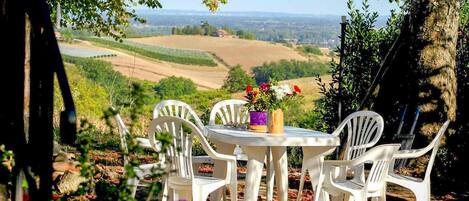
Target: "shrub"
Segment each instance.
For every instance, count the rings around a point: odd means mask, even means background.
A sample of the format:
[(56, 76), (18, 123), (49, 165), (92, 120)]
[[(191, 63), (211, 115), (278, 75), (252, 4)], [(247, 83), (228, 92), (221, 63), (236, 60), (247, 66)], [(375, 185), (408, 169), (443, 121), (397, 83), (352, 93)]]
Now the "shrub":
[(305, 61), (289, 60), (282, 60), (278, 62), (273, 62), (264, 64), (260, 66), (253, 68), (253, 72), (255, 80), (258, 84), (260, 83), (267, 82), (273, 80), (279, 81), (304, 77), (308, 77), (326, 74), (329, 70), (329, 65), (321, 63)]
[[(76, 109), (79, 116), (84, 117), (86, 116), (87, 118), (97, 120), (102, 116), (102, 111), (109, 106), (109, 94), (105, 88), (98, 83), (94, 82), (86, 77), (83, 69), (77, 66), (67, 65), (66, 69), (72, 95), (75, 102)], [(56, 114), (61, 111), (63, 105), (58, 84), (54, 84), (54, 89), (54, 109)]]
[(319, 48), (320, 47), (318, 47), (314, 45), (303, 45), (296, 48), (301, 52), (305, 54), (309, 54), (318, 55), (322, 56), (323, 54)]
[(89, 80), (93, 81), (105, 89), (109, 95), (111, 105), (120, 105), (125, 102), (129, 95), (130, 88), (129, 88), (129, 80), (120, 73), (116, 71), (112, 68), (112, 64), (109, 62), (95, 59), (75, 57), (71, 56), (63, 55), (64, 62), (74, 64), (80, 69), (84, 76)]
[(255, 84), (255, 83), (254, 79), (247, 74), (245, 70), (242, 69), (240, 65), (234, 66), (236, 67), (231, 68), (229, 72), (228, 71), (228, 76), (224, 82), (222, 88), (232, 93), (240, 91), (245, 89), (247, 85), (251, 85)]
[[(346, 34), (344, 44), (346, 54), (342, 55), (343, 63), (343, 68), (339, 64), (332, 62), (331, 72), (333, 81), (328, 84), (322, 82), (322, 80), (318, 79), (321, 89), (321, 93), (324, 97), (320, 104), (317, 105), (316, 111), (320, 116), (321, 123), (315, 126), (323, 126), (319, 130), (331, 132), (338, 123), (339, 119), (337, 110), (339, 101), (342, 101), (342, 119), (347, 115), (359, 109), (360, 104), (371, 84), (375, 75), (379, 68), (382, 58), (387, 52), (391, 44), (397, 36), (399, 31), (399, 25), (395, 14), (390, 18), (387, 27), (379, 29), (375, 29), (375, 24), (378, 17), (378, 13), (369, 11), (368, 1), (363, 1), (363, 6), (361, 10), (354, 8), (353, 1), (349, 0), (348, 4), (350, 19), (350, 23), (346, 30)], [(340, 81), (342, 86), (342, 91), (340, 97), (338, 87)], [(339, 80), (340, 70), (343, 69), (343, 77)]]
[(165, 78), (159, 81), (159, 82), (155, 88), (155, 90), (162, 100), (163, 99), (179, 99), (184, 95), (189, 95), (194, 93), (197, 91), (195, 83), (191, 80), (186, 78), (180, 77), (170, 76), (172, 77)]

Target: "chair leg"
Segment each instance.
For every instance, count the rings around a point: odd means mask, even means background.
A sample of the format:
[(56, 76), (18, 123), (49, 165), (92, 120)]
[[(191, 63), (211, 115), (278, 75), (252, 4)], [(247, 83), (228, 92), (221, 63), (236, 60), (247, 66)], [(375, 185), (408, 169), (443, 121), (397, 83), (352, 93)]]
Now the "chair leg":
[(133, 177), (135, 178), (130, 178), (127, 180), (127, 184), (130, 188), (132, 198), (133, 197), (135, 197), (139, 180), (137, 177)]
[(416, 201), (430, 201), (431, 199), (431, 192), (429, 190), (425, 189), (419, 190), (421, 189), (413, 191), (414, 194), (416, 198)]
[(300, 181), (299, 188), (298, 192), (297, 201), (300, 201), (302, 198), (302, 194), (304, 186), (305, 178), (307, 169), (303, 165), (301, 172)]
[(381, 192), (380, 196), (378, 200), (381, 201), (386, 201), (386, 193), (387, 187), (386, 184)]
[[(237, 201), (237, 167), (235, 162), (234, 164), (232, 164), (231, 178), (230, 185), (230, 197), (231, 201)], [(225, 192), (224, 193), (225, 195)]]
[[(361, 194), (353, 194), (354, 201), (367, 201), (367, 197)], [(347, 194), (348, 195), (344, 196), (349, 198), (351, 196)], [(346, 199), (349, 200), (351, 199)]]
[(325, 175), (321, 172), (319, 175), (318, 180), (316, 187), (313, 186), (314, 191), (315, 195), (315, 201), (324, 200), (329, 200), (328, 196), (326, 197), (325, 193), (327, 192), (323, 191), (322, 187), (324, 180)]
[(223, 201), (226, 201), (226, 187), (225, 185), (222, 189), (223, 194), (222, 197)]
[(343, 200), (345, 201), (349, 201), (354, 200), (350, 198), (352, 197), (348, 194), (345, 194), (343, 197)]
[(171, 199), (168, 199), (168, 194), (169, 196), (168, 190), (169, 192), (168, 188), (167, 181), (165, 178), (163, 185), (163, 189), (161, 201), (167, 201)]
[(192, 195), (193, 201), (206, 201), (208, 197), (209, 193), (204, 191), (205, 190), (199, 189), (199, 191), (197, 192), (193, 192)]

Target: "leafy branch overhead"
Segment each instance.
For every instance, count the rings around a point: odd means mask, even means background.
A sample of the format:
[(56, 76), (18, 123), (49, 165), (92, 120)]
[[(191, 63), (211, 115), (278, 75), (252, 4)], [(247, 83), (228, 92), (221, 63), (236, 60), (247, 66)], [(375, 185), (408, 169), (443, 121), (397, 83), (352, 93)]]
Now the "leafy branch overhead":
[[(75, 29), (85, 29), (98, 36), (103, 35), (109, 35), (117, 39), (125, 36), (124, 29), (129, 25), (132, 20), (143, 24), (146, 20), (138, 16), (135, 7), (146, 7), (153, 9), (163, 8), (163, 7), (159, 0), (129, 0), (123, 1), (117, 0), (74, 0), (72, 1), (48, 0), (52, 19), (56, 19), (58, 11), (59, 9), (61, 14), (60, 23), (61, 25), (67, 27), (71, 27)], [(221, 3), (223, 4), (227, 3), (227, 0), (203, 0), (203, 4), (208, 7), (212, 12), (216, 11)]]

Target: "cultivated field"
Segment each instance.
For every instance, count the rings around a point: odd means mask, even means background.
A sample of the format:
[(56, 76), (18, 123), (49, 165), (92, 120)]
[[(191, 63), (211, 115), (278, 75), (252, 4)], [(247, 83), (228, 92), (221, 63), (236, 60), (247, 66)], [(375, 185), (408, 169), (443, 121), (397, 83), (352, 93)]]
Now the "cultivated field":
[[(241, 64), (249, 73), (251, 68), (266, 62), (277, 61), (283, 59), (289, 59), (306, 60), (307, 58), (301, 55), (293, 49), (279, 44), (274, 44), (262, 41), (198, 36), (161, 36), (155, 37), (129, 39), (129, 43), (144, 43), (147, 45), (163, 46), (163, 47), (205, 51), (217, 55), (223, 62), (216, 60), (217, 65), (212, 67), (208, 66), (183, 64), (159, 60), (134, 53), (134, 52), (121, 49), (117, 49), (88, 41), (81, 41), (71, 44), (60, 44), (72, 48), (82, 48), (90, 50), (109, 52), (116, 55), (116, 57), (100, 58), (111, 62), (116, 70), (127, 76), (135, 78), (157, 82), (165, 77), (174, 76), (179, 76), (192, 79), (197, 85), (199, 89), (215, 89), (221, 87), (229, 69), (224, 63), (231, 65)], [(307, 102), (312, 102), (309, 94), (317, 94), (311, 87), (316, 86), (314, 78), (304, 78), (287, 81), (303, 87), (305, 92)], [(327, 62), (323, 58), (316, 60)]]
[(173, 36), (164, 36), (141, 38), (129, 39), (132, 41), (147, 44), (173, 48), (196, 49), (216, 54), (220, 58), (229, 65), (233, 66), (238, 64), (242, 65), (244, 69), (249, 70), (253, 67), (260, 65), (266, 62), (278, 61), (284, 59), (306, 60), (306, 58), (291, 48), (286, 47), (280, 44), (274, 44), (262, 41), (238, 39), (234, 38), (219, 38), (215, 37), (193, 36), (171, 35)]
[(215, 89), (221, 87), (228, 71), (226, 67), (220, 64), (214, 67), (178, 64), (170, 62), (166, 62), (144, 57), (129, 52), (101, 47), (87, 41), (81, 41), (71, 44), (62, 44), (71, 47), (77, 47), (101, 51), (108, 51), (113, 53), (117, 56), (113, 57), (102, 58), (103, 60), (110, 61), (116, 70), (127, 76), (135, 78), (157, 82), (165, 77), (174, 76), (179, 76), (189, 78), (193, 80), (198, 85), (199, 89)]

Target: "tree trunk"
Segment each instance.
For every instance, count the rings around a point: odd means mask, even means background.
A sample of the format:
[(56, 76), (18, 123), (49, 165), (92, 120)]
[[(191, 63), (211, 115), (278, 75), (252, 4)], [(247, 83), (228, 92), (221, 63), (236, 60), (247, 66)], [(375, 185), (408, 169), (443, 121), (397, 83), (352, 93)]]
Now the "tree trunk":
[(421, 109), (419, 132), (430, 140), (437, 132), (442, 123), (448, 119), (454, 121), (456, 116), (456, 96), (457, 82), (455, 73), (456, 59), (456, 46), (458, 34), (458, 27), (460, 4), (459, 0), (417, 0), (411, 2), (410, 16), (409, 20), (410, 28), (410, 55), (415, 59), (410, 61), (409, 66), (415, 74), (417, 79), (416, 88), (411, 97), (415, 98), (415, 104)]

